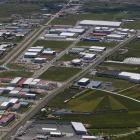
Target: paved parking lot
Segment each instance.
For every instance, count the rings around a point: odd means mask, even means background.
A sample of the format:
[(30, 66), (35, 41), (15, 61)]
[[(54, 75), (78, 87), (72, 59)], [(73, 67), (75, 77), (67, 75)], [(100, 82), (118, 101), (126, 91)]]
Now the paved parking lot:
[(58, 137), (51, 137), (48, 135), (47, 134), (48, 138), (48, 139), (53, 140), (59, 139), (60, 140), (60, 139), (63, 140), (81, 140), (82, 135), (81, 137), (81, 135), (77, 135), (73, 129), (71, 125), (65, 124), (59, 124), (61, 123), (53, 124), (37, 124), (33, 123), (32, 127), (28, 129), (26, 134), (24, 134), (21, 138), (25, 140), (33, 140), (36, 136), (37, 133), (42, 131), (42, 128), (55, 128), (58, 130), (56, 131), (61, 131), (61, 132), (66, 134), (66, 136)]

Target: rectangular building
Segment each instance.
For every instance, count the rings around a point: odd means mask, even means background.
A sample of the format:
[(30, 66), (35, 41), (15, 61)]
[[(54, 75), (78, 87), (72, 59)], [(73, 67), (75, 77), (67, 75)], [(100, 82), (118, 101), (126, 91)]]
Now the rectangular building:
[(90, 83), (90, 79), (86, 78), (82, 78), (82, 79), (78, 81), (78, 85), (83, 86), (85, 86), (89, 84)]
[(46, 58), (35, 58), (34, 61), (34, 63), (46, 63), (47, 62)]
[(17, 111), (21, 108), (21, 104), (14, 104), (11, 109), (11, 111)]
[(13, 79), (14, 78), (1, 78), (1, 83), (10, 83)]
[(72, 126), (76, 133), (77, 134), (86, 134), (87, 132), (87, 131), (82, 123), (78, 122), (71, 122)]
[(35, 79), (33, 78), (29, 78), (23, 83), (23, 87), (29, 87), (29, 84)]
[(38, 55), (38, 53), (27, 52), (24, 54), (24, 58), (36, 58)]
[(10, 86), (14, 86), (15, 87), (18, 82), (23, 78), (21, 77), (17, 77), (15, 78), (10, 82)]
[(83, 20), (78, 24), (81, 26), (96, 26), (109, 27), (119, 28), (122, 24), (122, 22), (106, 21), (92, 20)]
[(56, 51), (48, 51), (44, 50), (42, 53), (42, 55), (56, 55)]

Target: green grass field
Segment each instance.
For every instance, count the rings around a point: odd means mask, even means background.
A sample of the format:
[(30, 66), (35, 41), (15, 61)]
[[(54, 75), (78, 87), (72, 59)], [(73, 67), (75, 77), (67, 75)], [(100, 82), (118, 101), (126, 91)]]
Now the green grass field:
[(24, 17), (25, 18), (27, 18), (27, 16), (31, 16), (31, 13), (41, 13), (41, 10), (39, 10), (43, 8), (43, 5), (29, 4), (31, 3), (21, 4), (16, 3), (18, 4), (11, 4), (1, 3), (0, 6), (1, 11), (0, 16), (1, 17), (8, 17), (12, 14), (18, 14)]
[(140, 140), (140, 136), (139, 136), (136, 134), (129, 134), (131, 135), (119, 137), (113, 138), (115, 140)]
[(110, 63), (103, 62), (103, 63), (96, 68), (101, 69), (110, 69), (108, 68), (113, 69), (121, 69), (123, 71), (133, 72), (136, 73), (140, 73), (140, 65), (136, 65), (124, 64)]
[(77, 73), (81, 71), (81, 69), (79, 68), (74, 68), (60, 67), (50, 67), (49, 69), (44, 72), (44, 73), (39, 76), (39, 78), (46, 80), (58, 81), (62, 82), (67, 80), (73, 76)]
[(124, 23), (122, 27), (123, 28), (136, 29), (140, 29), (140, 22), (135, 22), (133, 23)]
[(125, 90), (125, 91), (119, 93), (125, 95), (126, 96), (130, 96), (128, 97), (134, 98), (138, 100), (140, 100), (140, 87), (133, 87), (133, 88)]
[(33, 46), (44, 46), (46, 50), (46, 48), (52, 48), (50, 49), (57, 51), (55, 52), (60, 52), (65, 49), (70, 45), (73, 43), (70, 41), (51, 41), (43, 40), (39, 40), (36, 42), (35, 43)]
[(121, 129), (88, 129), (88, 132), (93, 135), (95, 136), (96, 135), (115, 135), (129, 133), (133, 131), (134, 130), (136, 129), (128, 128), (123, 128)]
[(10, 63), (6, 66), (9, 67), (7, 68), (14, 69), (27, 70), (31, 70), (31, 69), (17, 64), (15, 63)]
[(128, 52), (124, 54), (120, 55), (120, 53), (121, 52), (117, 51), (107, 58), (110, 60), (117, 61), (122, 61), (126, 58), (131, 57), (139, 57), (140, 45), (139, 41), (140, 43), (140, 39), (135, 39), (131, 41), (123, 47), (121, 48), (124, 49), (128, 49)]
[(116, 46), (116, 44), (114, 43), (98, 42), (88, 41), (81, 41), (75, 46), (79, 46), (77, 47), (82, 46), (90, 46), (88, 47), (93, 46), (100, 46), (108, 48), (112, 48)]
[(32, 76), (34, 73), (33, 72), (29, 72), (15, 71), (11, 71), (9, 72), (4, 72), (0, 73), (0, 78), (8, 77), (9, 78), (22, 77), (28, 78)]
[(59, 59), (61, 61), (71, 61), (71, 60), (79, 58), (80, 56), (76, 54), (66, 54)]
[(104, 12), (102, 13), (98, 13), (82, 14), (70, 14), (66, 17), (62, 18), (61, 16), (61, 18), (57, 18), (53, 20), (50, 24), (53, 25), (57, 24), (59, 25), (63, 24), (63, 25), (67, 24), (65, 25), (75, 25), (78, 20), (114, 20), (114, 18), (121, 19), (122, 19), (128, 14), (123, 13), (119, 13), (115, 12), (111, 13)]
[[(61, 119), (60, 120), (56, 120), (54, 119), (53, 121), (61, 122), (65, 122), (76, 121), (84, 123), (89, 123), (93, 126), (91, 126), (92, 129), (97, 128), (103, 129), (104, 128), (110, 128), (108, 129), (115, 128), (120, 128), (118, 129), (131, 127), (135, 128), (139, 126), (140, 124), (140, 107), (139, 103), (134, 101), (127, 98), (126, 98), (112, 94), (106, 92), (93, 90), (89, 91), (82, 95), (74, 99), (73, 99), (66, 104), (64, 104), (64, 100), (71, 98), (75, 93), (72, 92), (71, 94), (70, 89), (66, 89), (66, 90), (53, 98), (47, 105), (50, 106), (63, 108), (68, 109), (73, 109), (76, 111), (89, 111), (94, 110), (94, 113), (89, 115), (60, 115)], [(106, 113), (109, 112), (114, 109), (119, 111), (112, 113)], [(127, 112), (123, 112), (119, 110), (126, 109), (129, 111)], [(48, 120), (45, 118), (43, 118), (43, 121), (51, 121), (53, 120)], [(101, 110), (103, 114), (100, 114)], [(76, 90), (78, 93), (79, 91)], [(37, 120), (39, 120), (38, 117)], [(75, 91), (74, 89), (72, 90)]]

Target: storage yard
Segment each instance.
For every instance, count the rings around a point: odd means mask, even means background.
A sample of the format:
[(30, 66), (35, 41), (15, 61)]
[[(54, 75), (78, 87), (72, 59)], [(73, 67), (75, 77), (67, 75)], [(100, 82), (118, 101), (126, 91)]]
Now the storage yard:
[(51, 122), (53, 123), (41, 122), (43, 123), (37, 122), (31, 122), (31, 123), (30, 127), (25, 130), (24, 129), (25, 134), (19, 132), (23, 130), (23, 128), (19, 129), (17, 133), (17, 135), (19, 134), (21, 138), (30, 140), (35, 139), (49, 139), (54, 140), (58, 138), (64, 140), (68, 140), (72, 139), (74, 140), (78, 140), (83, 139), (81, 140), (86, 140), (86, 138), (93, 140), (91, 139), (95, 138), (93, 139), (97, 140), (97, 138), (96, 136), (92, 136), (86, 135), (86, 133), (87, 131), (82, 123), (75, 122), (67, 123), (59, 123)]

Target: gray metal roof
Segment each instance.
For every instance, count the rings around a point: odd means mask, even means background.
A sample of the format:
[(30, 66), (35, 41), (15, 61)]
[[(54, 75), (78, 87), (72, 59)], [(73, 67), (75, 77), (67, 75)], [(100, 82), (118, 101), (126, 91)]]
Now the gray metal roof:
[(87, 131), (82, 123), (78, 122), (71, 122), (72, 125), (76, 131), (78, 131), (87, 132)]

